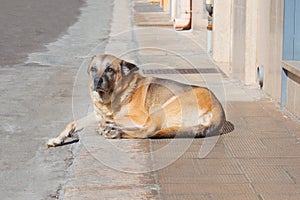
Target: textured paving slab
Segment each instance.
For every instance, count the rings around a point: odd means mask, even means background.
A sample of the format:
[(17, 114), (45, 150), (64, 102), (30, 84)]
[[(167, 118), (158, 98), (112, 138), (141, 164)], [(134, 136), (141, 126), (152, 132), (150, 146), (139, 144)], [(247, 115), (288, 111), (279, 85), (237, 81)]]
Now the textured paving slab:
[[(47, 45), (48, 51), (31, 54), (27, 65), (23, 66), (1, 68), (0, 78), (1, 102), (0, 112), (3, 119), (1, 126), (1, 158), (5, 161), (1, 163), (1, 196), (7, 199), (51, 199), (64, 196), (64, 199), (246, 199), (298, 199), (300, 194), (300, 153), (299, 149), (300, 125), (289, 115), (281, 111), (274, 103), (255, 87), (247, 87), (221, 73), (203, 49), (203, 39), (191, 32), (176, 32), (171, 28), (141, 28), (134, 25), (134, 3), (146, 1), (114, 0), (114, 12), (106, 12), (105, 7), (100, 1), (88, 0), (87, 7), (82, 9), (82, 18), (68, 30), (68, 35), (53, 43)], [(88, 127), (80, 134), (80, 143), (53, 149), (44, 149), (43, 144), (48, 138), (56, 135), (72, 118), (72, 113), (76, 119), (85, 116), (91, 108), (87, 85), (86, 68), (81, 66), (87, 66), (90, 56), (104, 52), (111, 53), (139, 64), (141, 70), (181, 69), (178, 74), (163, 73), (158, 76), (193, 84), (207, 86), (214, 91), (221, 100), (227, 115), (227, 119), (235, 126), (232, 132), (210, 140), (202, 139), (122, 140), (106, 140), (95, 132), (95, 124)], [(102, 33), (96, 25), (103, 14), (105, 23)], [(216, 73), (191, 74), (195, 69), (212, 70)], [(209, 154), (201, 158), (204, 144), (210, 145)], [(110, 14), (113, 18), (109, 25)], [(146, 9), (140, 5), (139, 9)]]
[[(76, 154), (76, 158), (72, 166), (72, 173), (69, 181), (64, 190), (64, 199), (158, 199), (159, 188), (155, 180), (155, 176), (152, 172), (152, 167), (150, 146), (148, 140), (106, 140), (96, 132), (96, 128), (97, 124), (92, 123), (81, 133), (80, 142), (81, 149)], [(136, 58), (134, 53), (130, 54), (126, 54), (127, 50), (132, 48), (136, 48), (131, 24), (132, 22), (130, 17), (132, 14), (130, 9), (132, 5), (130, 1), (118, 0), (114, 0), (114, 7), (113, 18), (111, 24), (111, 31), (104, 50), (107, 53), (133, 60)], [(88, 83), (82, 77), (81, 81)], [(96, 45), (96, 49), (101, 47)]]
[[(222, 98), (227, 115), (227, 119), (231, 121), (235, 127), (234, 131), (221, 137), (208, 156), (204, 159), (199, 159), (199, 150), (203, 144), (204, 139), (198, 139), (191, 142), (186, 150), (181, 146), (188, 145), (183, 140), (166, 152), (155, 153), (155, 151), (165, 148), (173, 142), (166, 140), (159, 140), (151, 141), (154, 166), (158, 166), (167, 159), (173, 158), (174, 162), (164, 168), (156, 171), (158, 183), (160, 187), (160, 199), (266, 199), (295, 198), (299, 192), (297, 181), (299, 177), (298, 166), (300, 158), (299, 147), (299, 126), (294, 120), (293, 124), (290, 118), (285, 115), (267, 98), (257, 88), (245, 87), (231, 79), (221, 75), (217, 76), (202, 74), (193, 76), (187, 73), (170, 73), (177, 69), (192, 69), (199, 68), (214, 69), (218, 68), (207, 55), (200, 40), (192, 34), (180, 32), (176, 33), (166, 29), (137, 29), (136, 36), (140, 48), (139, 59), (146, 74), (150, 72), (161, 77), (174, 79), (195, 84), (207, 85)], [(176, 157), (181, 151), (183, 156)], [(283, 185), (283, 190), (279, 189)]]
[[(82, 147), (73, 165), (73, 174), (70, 181), (65, 190), (65, 199), (80, 199), (84, 198), (93, 199), (101, 198), (124, 199), (251, 199), (296, 199), (299, 194), (300, 175), (299, 170), (300, 155), (299, 146), (299, 135), (300, 125), (287, 114), (282, 111), (256, 87), (247, 87), (220, 72), (217, 65), (212, 61), (203, 48), (202, 40), (190, 32), (176, 32), (172, 29), (162, 28), (142, 28), (135, 26), (132, 19), (123, 16), (134, 16), (134, 6), (137, 1), (119, 1), (115, 6), (114, 19), (112, 25), (112, 33), (108, 41), (106, 51), (133, 61), (138, 64), (142, 72), (147, 75), (151, 72), (163, 71), (158, 76), (183, 82), (207, 86), (214, 91), (223, 104), (229, 121), (234, 125), (234, 130), (227, 134), (207, 140), (203, 138), (199, 139), (121, 140), (108, 141), (103, 139), (92, 129), (82, 134), (81, 141)], [(204, 145), (210, 145), (208, 154), (202, 158)], [(215, 73), (192, 73), (196, 68), (203, 72), (208, 69)], [(118, 20), (123, 21), (119, 26)], [(176, 71), (180, 73), (170, 73)]]
[(173, 26), (173, 22), (171, 21), (169, 12), (164, 12), (162, 8), (159, 5), (159, 3), (153, 3), (142, 0), (134, 0), (134, 3), (133, 8), (135, 12), (134, 13), (134, 22), (137, 26), (141, 26), (162, 27), (171, 27)]
[(155, 183), (155, 178), (152, 172), (151, 155), (149, 149), (149, 140), (107, 140), (97, 134), (95, 130), (96, 125), (89, 127), (84, 130), (80, 139), (81, 147), (72, 166), (72, 175), (69, 182), (65, 187), (65, 194), (64, 199), (120, 199), (156, 199), (158, 194), (158, 187)]
[(160, 6), (159, 3), (153, 3), (142, 1), (136, 0), (134, 6), (135, 12), (163, 12), (163, 10)]

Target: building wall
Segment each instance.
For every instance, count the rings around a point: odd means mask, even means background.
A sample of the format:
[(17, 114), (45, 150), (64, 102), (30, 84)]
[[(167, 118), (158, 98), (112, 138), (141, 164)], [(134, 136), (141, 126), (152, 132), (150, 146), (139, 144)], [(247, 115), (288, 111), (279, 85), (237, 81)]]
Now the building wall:
[(228, 63), (226, 71), (246, 84), (252, 85), (254, 84), (258, 85), (257, 74), (257, 66), (263, 66), (264, 70), (264, 77), (263, 90), (275, 100), (279, 103), (281, 102), (281, 96), (282, 92), (287, 94), (285, 105), (288, 110), (296, 116), (300, 118), (300, 77), (288, 72), (286, 91), (282, 91), (281, 85), (282, 79), (283, 38), (284, 26), (283, 27), (284, 17), (284, 0), (228, 0), (226, 1), (215, 1), (214, 10), (213, 39), (213, 58), (217, 63), (222, 63), (220, 66), (226, 66), (223, 63)]
[[(213, 33), (213, 59), (217, 62), (222, 63), (226, 63), (231, 64), (232, 60), (232, 20), (232, 1), (234, 0), (227, 0), (225, 1), (214, 1), (214, 6)], [(225, 71), (232, 72), (231, 65), (229, 69), (222, 69)], [(228, 67), (229, 67), (229, 65), (224, 65)]]
[(193, 0), (192, 3), (192, 29), (195, 30), (203, 30), (203, 28), (207, 26), (207, 15), (208, 15), (205, 8), (205, 0)]
[(284, 0), (265, 0), (263, 1), (258, 1), (258, 20), (257, 24), (258, 28), (257, 51), (257, 65), (263, 65), (265, 69), (265, 73), (264, 90), (273, 98), (280, 103), (281, 91), (281, 66), (283, 43), (283, 20)]
[[(263, 90), (268, 94), (276, 101), (280, 103), (282, 91), (281, 86), (282, 76), (283, 38), (284, 4), (284, 0), (232, 0), (220, 1), (216, 0), (214, 4), (213, 35), (213, 58), (224, 71), (231, 73), (231, 75), (249, 85), (258, 85), (257, 76), (257, 66), (264, 66), (264, 79)], [(288, 73), (287, 85), (286, 108), (295, 115), (300, 118), (300, 78), (290, 73)], [(205, 10), (205, 0), (192, 0), (193, 9), (192, 28), (202, 30), (207, 24), (207, 14)], [(177, 2), (177, 6), (185, 11), (185, 5), (190, 0), (171, 0)]]
[(281, 65), (282, 53), (283, 31), (283, 10), (284, 0), (229, 0), (227, 1), (215, 1), (214, 10), (214, 22), (213, 57), (216, 62), (226, 62), (231, 66), (231, 70), (233, 76), (241, 80), (248, 85), (256, 84), (257, 75), (256, 70), (259, 65), (263, 65), (265, 69), (264, 90), (273, 98), (280, 102), (281, 86)]
[(232, 34), (233, 32), (232, 39), (232, 70), (233, 76), (238, 78), (239, 79), (244, 81), (245, 75), (245, 49), (246, 45), (245, 41), (246, 39), (246, 0), (233, 0), (232, 3), (233, 3), (232, 7), (233, 9), (232, 13), (233, 17), (232, 19), (233, 21)]

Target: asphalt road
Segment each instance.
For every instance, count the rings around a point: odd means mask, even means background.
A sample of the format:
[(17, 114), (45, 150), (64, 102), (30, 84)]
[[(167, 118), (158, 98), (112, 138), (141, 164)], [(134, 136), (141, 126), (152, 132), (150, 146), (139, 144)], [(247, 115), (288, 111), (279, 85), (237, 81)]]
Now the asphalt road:
[[(81, 146), (77, 143), (53, 149), (45, 149), (44, 144), (48, 138), (56, 136), (73, 117), (72, 102), (74, 102), (73, 89), (76, 80), (81, 80), (76, 75), (83, 65), (82, 71), (86, 72), (83, 57), (87, 56), (98, 45), (97, 53), (102, 53), (110, 28), (111, 15), (113, 7), (112, 2), (92, 0), (2, 0), (0, 8), (0, 101), (0, 193), (1, 199), (55, 199), (63, 196), (63, 189), (71, 172), (71, 165), (77, 149)], [(79, 103), (86, 102), (87, 83), (81, 82), (77, 88)], [(86, 115), (87, 107), (79, 106), (82, 110), (76, 110), (81, 115)]]
[(46, 44), (53, 41), (65, 32), (69, 26), (75, 23), (80, 12), (79, 8), (84, 5), (84, 0), (12, 0), (1, 0), (0, 13), (0, 27), (1, 31), (0, 42), (0, 66), (17, 64), (26, 60), (27, 54), (35, 51), (44, 50), (43, 44)]

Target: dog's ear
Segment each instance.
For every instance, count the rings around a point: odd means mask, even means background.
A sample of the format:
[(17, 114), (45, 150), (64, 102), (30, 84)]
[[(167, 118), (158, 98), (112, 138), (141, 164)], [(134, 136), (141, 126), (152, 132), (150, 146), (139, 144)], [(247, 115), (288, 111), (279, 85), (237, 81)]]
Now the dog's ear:
[(123, 76), (126, 76), (132, 72), (136, 71), (140, 70), (139, 69), (135, 64), (122, 60), (120, 64), (121, 71)]

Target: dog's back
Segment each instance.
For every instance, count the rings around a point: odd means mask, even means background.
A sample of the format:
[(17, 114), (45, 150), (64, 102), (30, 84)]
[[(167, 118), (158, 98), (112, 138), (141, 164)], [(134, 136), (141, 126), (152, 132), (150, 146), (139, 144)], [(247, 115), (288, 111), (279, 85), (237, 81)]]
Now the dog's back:
[[(155, 112), (160, 112), (157, 116), (161, 118), (162, 123), (160, 129), (164, 129), (172, 127), (172, 130), (176, 132), (176, 137), (192, 137), (190, 136), (201, 137), (215, 135), (219, 134), (225, 120), (225, 114), (221, 104), (213, 93), (208, 88), (185, 84), (167, 79), (155, 78), (148, 88), (146, 101), (147, 109), (151, 110), (153, 106), (156, 107)], [(159, 137), (164, 137), (161, 133)]]

